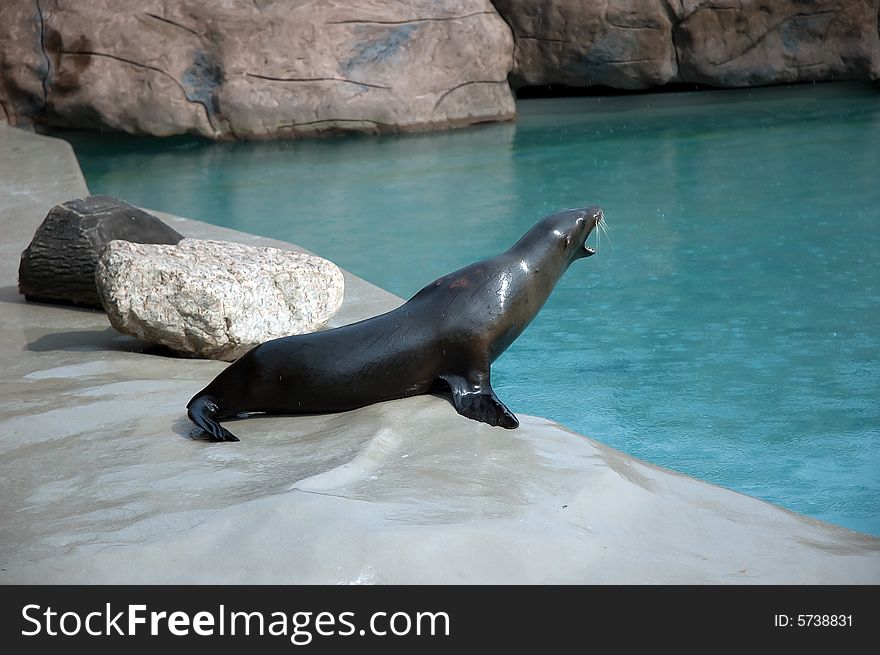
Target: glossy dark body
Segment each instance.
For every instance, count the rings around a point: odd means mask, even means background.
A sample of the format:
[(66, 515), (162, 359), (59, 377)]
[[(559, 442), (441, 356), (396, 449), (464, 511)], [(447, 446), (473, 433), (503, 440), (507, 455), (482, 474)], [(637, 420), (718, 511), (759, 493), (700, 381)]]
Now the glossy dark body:
[(403, 305), (388, 313), (336, 329), (276, 339), (257, 346), (228, 367), (188, 403), (189, 417), (217, 440), (236, 440), (216, 420), (243, 412), (291, 413), (344, 411), (382, 401), (416, 395), (448, 385), (457, 411), (470, 418), (509, 428), (518, 426), (517, 418), (496, 398), (490, 383), (490, 365), (521, 334), (542, 307), (559, 279), (573, 260), (593, 254), (584, 242), (603, 215), (597, 207), (564, 211), (542, 219), (508, 251), (455, 271), (429, 284)]

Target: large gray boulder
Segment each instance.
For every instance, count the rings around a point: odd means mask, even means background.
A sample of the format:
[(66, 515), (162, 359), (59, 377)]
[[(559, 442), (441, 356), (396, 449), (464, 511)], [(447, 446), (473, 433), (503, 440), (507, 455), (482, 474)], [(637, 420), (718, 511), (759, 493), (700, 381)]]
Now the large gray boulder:
[(161, 344), (179, 353), (232, 361), (256, 345), (273, 338), (314, 331), (323, 326), (340, 308), (344, 293), (343, 273), (333, 263), (313, 255), (267, 247), (254, 247), (223, 241), (184, 239), (176, 246), (144, 245), (114, 240), (103, 250), (96, 272), (96, 282), (111, 324), (119, 331), (151, 343)]
[(515, 60), (511, 78), (514, 87), (562, 84), (579, 87), (598, 85), (627, 89), (638, 89), (680, 82), (732, 87), (809, 81), (880, 78), (880, 27), (878, 23), (879, 0), (709, 0), (544, 0), (493, 0), (494, 5), (512, 28), (515, 41)]
[(101, 195), (66, 202), (53, 207), (39, 227), (27, 248), (22, 252), (19, 267), (19, 291), (29, 300), (82, 306), (103, 309), (95, 284), (95, 272), (100, 253), (107, 243), (117, 239), (141, 243), (176, 244), (184, 237), (156, 217), (116, 198)]
[(880, 78), (880, 0), (735, 0), (729, 3), (718, 0), (684, 0), (674, 34), (679, 63), (678, 80), (728, 87), (812, 81)]
[(664, 1), (635, 0), (584, 2), (580, 0), (547, 0), (540, 2), (525, 0), (492, 0), (495, 6), (512, 28), (515, 41), (515, 57), (511, 80), (515, 87), (557, 84), (577, 87), (599, 85), (627, 89), (637, 89), (666, 84), (676, 75), (677, 66), (671, 31), (675, 17)]
[(396, 0), (330, 0), (323, 2), (276, 0), (42, 0), (38, 2), (15, 0), (0, 7), (0, 117), (15, 124), (38, 123), (67, 127), (105, 129), (161, 136), (188, 133), (216, 139), (296, 136), (338, 131), (381, 132), (431, 129), (513, 118), (516, 110), (506, 76), (512, 65), (513, 44), (510, 30), (487, 0)]

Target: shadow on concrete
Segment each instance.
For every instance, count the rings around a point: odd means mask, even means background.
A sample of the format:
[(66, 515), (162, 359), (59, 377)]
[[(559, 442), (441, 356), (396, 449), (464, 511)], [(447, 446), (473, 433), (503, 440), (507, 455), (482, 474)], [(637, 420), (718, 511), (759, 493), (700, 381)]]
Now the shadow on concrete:
[(4, 286), (0, 288), (0, 302), (24, 302), (24, 297), (20, 295), (17, 286)]
[[(35, 352), (62, 351), (101, 351), (132, 352), (178, 359), (189, 357), (165, 346), (151, 343), (121, 333), (110, 327), (102, 329), (50, 330), (43, 328), (22, 328), (27, 341), (26, 350)], [(70, 312), (81, 315), (104, 316), (104, 312), (93, 308), (28, 300), (26, 301), (15, 286), (0, 287), (0, 303), (25, 304), (37, 307), (51, 308), (59, 312), (58, 319), (52, 322), (62, 327), (65, 323), (63, 312)]]
[(43, 329), (23, 329), (27, 341), (26, 350), (35, 352), (66, 351), (82, 352), (97, 351), (131, 352), (173, 358), (183, 358), (178, 354), (164, 346), (145, 342), (122, 334), (109, 327), (103, 330), (76, 330), (47, 332)]
[(50, 307), (92, 314), (104, 314), (103, 310), (91, 307), (80, 306), (69, 304), (46, 302), (30, 299), (26, 300), (24, 296), (19, 291), (18, 286), (5, 286), (0, 288), (0, 302), (19, 303), (25, 303), (45, 307)]
[(210, 436), (192, 423), (187, 417), (184, 408), (181, 416), (174, 420), (171, 426), (172, 432), (185, 439), (191, 441), (196, 441), (211, 442)]

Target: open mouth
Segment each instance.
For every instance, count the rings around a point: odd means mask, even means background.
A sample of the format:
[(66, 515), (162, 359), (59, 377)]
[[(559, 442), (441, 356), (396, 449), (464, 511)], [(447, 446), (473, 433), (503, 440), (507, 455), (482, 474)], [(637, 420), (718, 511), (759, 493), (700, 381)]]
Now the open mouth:
[(607, 236), (607, 230), (605, 226), (605, 222), (604, 215), (600, 212), (595, 221), (594, 227), (587, 236), (588, 240), (591, 234), (595, 233), (596, 237), (596, 241), (595, 246), (590, 246), (585, 242), (583, 248), (585, 255), (583, 256), (590, 256), (595, 255), (599, 248), (600, 234), (603, 233)]

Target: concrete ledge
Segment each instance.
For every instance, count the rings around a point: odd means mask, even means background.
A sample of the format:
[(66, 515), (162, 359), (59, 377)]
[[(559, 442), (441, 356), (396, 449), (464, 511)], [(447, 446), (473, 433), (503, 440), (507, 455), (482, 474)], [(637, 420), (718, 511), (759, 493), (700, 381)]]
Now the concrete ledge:
[[(761, 501), (643, 463), (538, 417), (522, 417), (521, 429), (511, 432), (462, 419), (444, 398), (422, 396), (333, 415), (255, 418), (235, 424), (240, 444), (214, 444), (188, 438), (193, 431), (183, 412), (186, 400), (226, 365), (220, 362), (166, 358), (113, 331), (103, 313), (22, 302), (16, 288), (18, 256), (51, 205), (88, 193), (69, 145), (59, 141), (0, 126), (0, 229), (2, 233), (0, 336), (4, 365), (0, 375), (0, 583), (663, 583), (880, 583), (880, 540), (803, 517)], [(349, 275), (346, 304), (336, 323), (350, 322), (394, 307), (401, 299)], [(185, 235), (280, 245), (268, 240), (180, 218), (162, 216)]]

